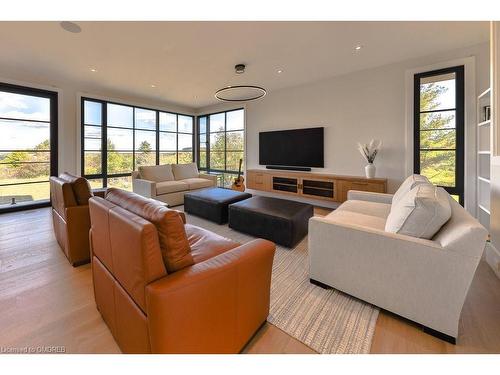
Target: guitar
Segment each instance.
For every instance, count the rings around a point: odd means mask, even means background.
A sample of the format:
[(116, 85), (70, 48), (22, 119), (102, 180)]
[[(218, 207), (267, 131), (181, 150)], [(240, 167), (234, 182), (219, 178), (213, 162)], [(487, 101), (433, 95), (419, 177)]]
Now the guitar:
[(241, 191), (241, 192), (245, 191), (244, 177), (242, 176), (241, 175), (242, 159), (240, 159), (239, 163), (239, 167), (238, 176), (234, 181), (232, 185), (232, 190)]

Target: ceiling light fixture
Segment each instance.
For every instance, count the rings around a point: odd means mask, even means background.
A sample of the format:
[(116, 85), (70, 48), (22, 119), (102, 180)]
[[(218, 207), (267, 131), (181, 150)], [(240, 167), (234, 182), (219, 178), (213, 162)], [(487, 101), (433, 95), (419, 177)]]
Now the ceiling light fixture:
[[(218, 100), (226, 102), (239, 102), (250, 101), (259, 99), (263, 97), (267, 94), (267, 91), (262, 87), (254, 85), (236, 85), (234, 86), (228, 86), (223, 88), (216, 91), (214, 95)], [(243, 74), (246, 68), (244, 64), (238, 64), (234, 67), (236, 74)]]
[(357, 47), (356, 45), (354, 49), (357, 51), (361, 50), (362, 48), (362, 46), (361, 45), (357, 45)]
[(152, 87), (150, 88), (156, 88), (156, 85), (154, 84), (149, 85)]
[(245, 68), (246, 68), (245, 64), (238, 64), (236, 65), (235, 66), (235, 73), (238, 74), (243, 74), (245, 72)]
[(60, 26), (66, 31), (73, 33), (79, 33), (82, 31), (81, 27), (77, 24), (73, 22), (67, 21), (62, 21), (61, 23), (60, 21)]
[(92, 72), (96, 72), (98, 71), (94, 68), (90, 68), (90, 71)]
[(278, 72), (276, 73), (280, 74), (284, 71), (280, 69), (276, 71)]

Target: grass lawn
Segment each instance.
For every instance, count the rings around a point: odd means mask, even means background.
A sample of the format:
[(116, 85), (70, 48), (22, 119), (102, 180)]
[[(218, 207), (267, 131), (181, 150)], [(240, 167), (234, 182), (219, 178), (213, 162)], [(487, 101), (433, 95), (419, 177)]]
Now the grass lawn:
[[(10, 204), (12, 199), (15, 197), (17, 202), (21, 202), (34, 201), (44, 199), (48, 199), (50, 195), (50, 191), (49, 182), (27, 184), (23, 185), (0, 186), (0, 204)], [(0, 179), (0, 184), (8, 184), (26, 182), (45, 181), (48, 177), (38, 177), (40, 178), (28, 179)]]

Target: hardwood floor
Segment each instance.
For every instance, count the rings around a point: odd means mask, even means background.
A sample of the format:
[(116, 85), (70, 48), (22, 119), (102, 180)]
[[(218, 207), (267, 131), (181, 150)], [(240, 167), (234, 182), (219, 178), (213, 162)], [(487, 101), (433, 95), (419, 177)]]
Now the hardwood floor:
[[(68, 353), (120, 353), (119, 349), (97, 310), (94, 303), (90, 269), (89, 265), (73, 268), (68, 262), (53, 237), (50, 208), (0, 215), (0, 349), (11, 348), (63, 346)], [(454, 346), (424, 333), (417, 325), (386, 312), (381, 312), (377, 323), (371, 351), (375, 353), (500, 353), (500, 281), (485, 263), (481, 261), (463, 310), (458, 344)], [(311, 349), (267, 322), (257, 333), (245, 348), (243, 353), (315, 353)], [(325, 215), (330, 211), (316, 208), (315, 215)]]

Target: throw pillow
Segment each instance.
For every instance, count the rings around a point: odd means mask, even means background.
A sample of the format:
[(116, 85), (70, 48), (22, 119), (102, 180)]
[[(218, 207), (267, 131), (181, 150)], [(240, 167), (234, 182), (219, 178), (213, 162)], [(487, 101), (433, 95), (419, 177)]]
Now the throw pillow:
[(169, 163), (165, 165), (151, 166), (141, 166), (138, 168), (141, 178), (147, 180), (157, 182), (172, 181), (174, 180), (174, 176), (172, 172), (172, 167)]
[(385, 231), (395, 233), (426, 239), (431, 239), (451, 217), (451, 208), (448, 193), (442, 188), (427, 184), (421, 184), (416, 186), (403, 196), (398, 202), (393, 204), (385, 225)]
[(392, 201), (393, 204), (398, 202), (401, 198), (417, 185), (425, 183), (430, 184), (430, 182), (427, 177), (417, 174), (413, 174), (406, 178), (405, 180), (400, 186), (394, 195)]
[(173, 173), (175, 177), (175, 180), (180, 180), (199, 177), (199, 172), (196, 163), (191, 163), (187, 164), (173, 164), (172, 167)]

